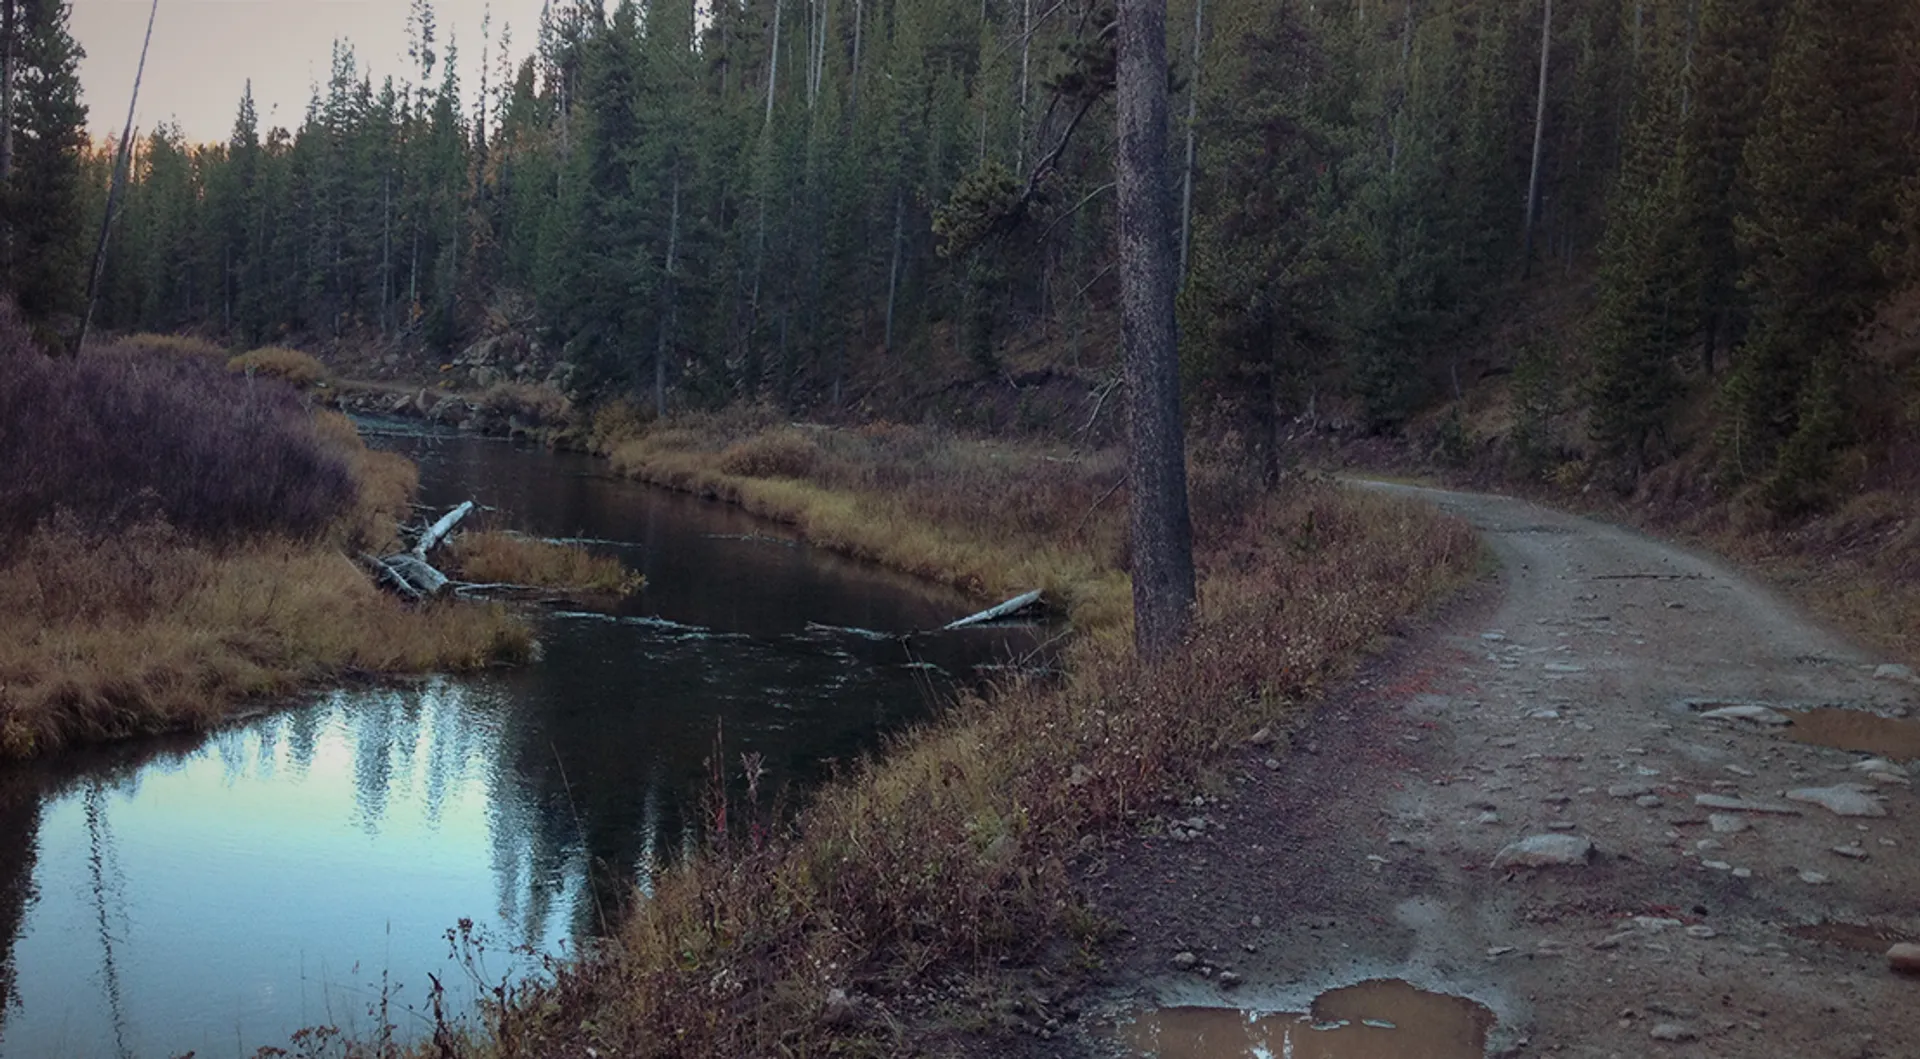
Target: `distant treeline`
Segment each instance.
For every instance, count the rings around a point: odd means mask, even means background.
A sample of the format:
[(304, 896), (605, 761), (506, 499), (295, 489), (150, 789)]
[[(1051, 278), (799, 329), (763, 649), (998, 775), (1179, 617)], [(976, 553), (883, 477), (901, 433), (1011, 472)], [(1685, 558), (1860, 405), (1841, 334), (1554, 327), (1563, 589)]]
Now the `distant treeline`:
[[(343, 43), (297, 130), (263, 130), (246, 98), (228, 144), (191, 146), (166, 127), (144, 138), (113, 244), (99, 317), (110, 327), (219, 327), (251, 341), (281, 334), (393, 338), (448, 353), (503, 322), (524, 327), (578, 368), (585, 389), (687, 405), (761, 396), (799, 407), (838, 403), (865, 366), (955, 349), (991, 373), (1013, 339), (1049, 335), (1066, 358), (1108, 359), (1078, 336), (1109, 333), (1114, 290), (1110, 4), (1091, 0), (714, 0), (585, 0), (552, 4), (528, 59), (487, 64), (478, 93), (462, 91), (424, 0), (409, 15), (417, 69), (376, 82)], [(1539, 289), (1599, 278), (1578, 330), (1540, 340), (1587, 410), (1592, 447), (1631, 478), (1671, 454), (1674, 416), (1705, 390), (1723, 481), (1757, 483), (1779, 509), (1814, 503), (1836, 453), (1854, 443), (1862, 405), (1915, 388), (1858, 356), (1857, 330), (1916, 274), (1920, 4), (1884, 0), (1174, 0), (1169, 21), (1181, 229), (1183, 342), (1197, 405), (1244, 424), (1272, 452), (1280, 424), (1318, 394), (1352, 396), (1371, 426), (1392, 427), (1461, 386), (1453, 367), (1473, 328)], [(90, 154), (88, 188), (105, 189), (110, 153)]]

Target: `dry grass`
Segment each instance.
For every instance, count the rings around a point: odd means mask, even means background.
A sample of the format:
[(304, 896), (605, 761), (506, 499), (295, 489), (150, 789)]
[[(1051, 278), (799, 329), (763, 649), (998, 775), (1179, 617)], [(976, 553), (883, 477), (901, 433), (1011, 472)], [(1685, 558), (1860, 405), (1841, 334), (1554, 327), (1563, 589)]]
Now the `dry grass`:
[(1142, 671), (1118, 637), (1086, 638), (1072, 648), (1065, 682), (1016, 684), (897, 741), (880, 760), (825, 789), (784, 838), (772, 841), (727, 838), (661, 877), (607, 954), (562, 968), (554, 983), (493, 1014), (492, 1037), (475, 1054), (530, 1056), (585, 1054), (656, 1055), (891, 1054), (901, 1045), (890, 1017), (846, 1019), (828, 999), (838, 991), (871, 1005), (950, 973), (982, 970), (1035, 952), (1051, 939), (1081, 940), (1090, 921), (1071, 885), (1067, 862), (1113, 829), (1146, 825), (1170, 795), (1190, 792), (1224, 751), (1317, 692), (1396, 620), (1472, 574), (1480, 553), (1466, 527), (1410, 505), (1303, 483), (1207, 530), (1201, 612), (1190, 645), (1159, 669)]
[[(610, 454), (617, 471), (642, 480), (735, 503), (757, 514), (789, 523), (818, 545), (961, 588), (977, 596), (1002, 598), (1038, 587), (1084, 631), (1124, 632), (1131, 618), (1130, 586), (1126, 577), (1126, 492), (1119, 452), (1091, 454), (963, 439), (948, 434), (882, 424), (853, 430), (767, 425), (751, 416), (678, 419), (614, 446)], [(1227, 476), (1199, 467), (1193, 475), (1197, 525), (1219, 524), (1208, 516), (1242, 503), (1248, 490)]]
[[(230, 356), (228, 350), (212, 342), (191, 336), (168, 335), (140, 332), (107, 343), (97, 348), (104, 353), (166, 355), (207, 361), (211, 363), (224, 363)], [(96, 347), (89, 346), (89, 352), (93, 352)]]
[(644, 579), (613, 558), (596, 555), (581, 546), (541, 540), (499, 530), (460, 534), (450, 543), (451, 570), (466, 581), (550, 588), (625, 596), (641, 589)]
[(475, 401), (484, 408), (500, 415), (519, 419), (523, 424), (535, 427), (568, 425), (572, 419), (572, 406), (566, 395), (551, 386), (516, 383), (497, 383), (480, 394)]
[(351, 512), (336, 523), (333, 535), (345, 548), (385, 553), (394, 549), (400, 543), (400, 527), (411, 514), (411, 503), (418, 490), (418, 467), (398, 454), (369, 449), (346, 414), (323, 409), (311, 414), (314, 429), (322, 442), (346, 461), (356, 485), (356, 498)]
[(278, 378), (304, 390), (326, 380), (329, 376), (328, 370), (318, 359), (304, 352), (284, 347), (270, 346), (255, 349), (232, 358), (227, 364), (228, 370), (237, 374), (260, 375)]
[(111, 535), (90, 534), (69, 520), (36, 530), (0, 570), (0, 758), (32, 756), (87, 742), (210, 726), (251, 697), (286, 693), (304, 684), (354, 673), (383, 674), (466, 668), (528, 657), (532, 644), (525, 625), (498, 606), (450, 605), (412, 611), (381, 592), (343, 554), (311, 545), (272, 541), (218, 549), (190, 542), (163, 525), (149, 522)]

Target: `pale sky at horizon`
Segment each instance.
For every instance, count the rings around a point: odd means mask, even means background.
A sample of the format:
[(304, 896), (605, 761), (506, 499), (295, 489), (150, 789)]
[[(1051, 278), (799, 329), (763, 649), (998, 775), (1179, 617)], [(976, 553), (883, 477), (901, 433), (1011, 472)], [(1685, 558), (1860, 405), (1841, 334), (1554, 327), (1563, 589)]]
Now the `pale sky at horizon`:
[[(362, 73), (371, 71), (376, 87), (388, 73), (401, 81), (413, 72), (405, 51), (408, 0), (161, 0), (135, 118), (141, 134), (168, 118), (177, 119), (187, 139), (197, 142), (226, 141), (233, 127), (244, 86), (250, 77), (263, 134), (276, 124), (295, 130), (302, 119), (312, 86), (329, 76), (333, 40), (343, 37), (353, 45)], [(84, 99), (89, 109), (89, 128), (97, 138), (120, 135), (151, 0), (73, 0), (69, 30), (88, 54), (79, 67)], [(450, 36), (458, 42), (461, 88), (470, 103), (479, 87), (482, 15), (492, 7), (495, 65), (502, 29), (511, 25), (515, 58), (531, 51), (543, 0), (436, 0), (437, 50), (443, 58)]]

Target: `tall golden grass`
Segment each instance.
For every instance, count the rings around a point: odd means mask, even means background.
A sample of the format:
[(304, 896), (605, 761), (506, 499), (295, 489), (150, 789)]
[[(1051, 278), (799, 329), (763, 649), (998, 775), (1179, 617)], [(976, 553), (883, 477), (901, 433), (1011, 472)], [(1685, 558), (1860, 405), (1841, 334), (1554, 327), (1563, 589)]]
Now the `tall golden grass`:
[(1190, 641), (1161, 667), (1141, 669), (1122, 635), (1124, 506), (1103, 495), (1118, 475), (1113, 456), (1085, 460), (885, 428), (853, 433), (684, 422), (623, 445), (615, 456), (630, 474), (719, 496), (792, 521), (815, 540), (990, 593), (1041, 582), (1068, 598), (1080, 623), (1099, 631), (1070, 646), (1064, 680), (1014, 682), (898, 739), (878, 758), (828, 786), (778, 839), (715, 828), (709, 849), (666, 871), (610, 945), (492, 1012), (487, 1040), (434, 1042), (435, 1056), (894, 1054), (899, 1023), (878, 1011), (897, 994), (1060, 942), (1090, 944), (1097, 931), (1068, 874), (1070, 858), (1203, 782), (1225, 750), (1314, 696), (1394, 623), (1473, 575), (1481, 553), (1464, 525), (1410, 505), (1301, 481), (1268, 496), (1235, 489), (1227, 476), (1199, 469), (1201, 605)]
[(145, 523), (111, 534), (92, 533), (68, 520), (57, 520), (34, 531), (0, 569), (0, 758), (34, 756), (85, 743), (211, 726), (249, 698), (286, 693), (311, 682), (355, 674), (373, 675), (467, 668), (527, 658), (533, 646), (528, 628), (499, 605), (466, 604), (409, 609), (373, 587), (364, 573), (337, 550), (305, 543), (263, 541), (217, 549), (189, 541), (161, 523)]
[(269, 346), (255, 349), (231, 358), (227, 363), (227, 370), (238, 374), (261, 375), (281, 379), (303, 390), (326, 380), (330, 373), (318, 359), (305, 352), (285, 347)]
[(540, 540), (501, 531), (459, 533), (449, 545), (450, 569), (468, 582), (499, 583), (625, 596), (639, 590), (644, 579), (613, 558), (596, 555), (580, 546)]

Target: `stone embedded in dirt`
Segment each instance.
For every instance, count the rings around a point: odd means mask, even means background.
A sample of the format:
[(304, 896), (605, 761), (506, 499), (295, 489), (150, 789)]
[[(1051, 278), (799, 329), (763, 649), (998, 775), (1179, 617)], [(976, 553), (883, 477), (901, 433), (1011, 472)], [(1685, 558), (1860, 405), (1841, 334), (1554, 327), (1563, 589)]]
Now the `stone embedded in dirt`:
[(1911, 974), (1920, 974), (1920, 944), (1900, 943), (1891, 947), (1886, 954), (1890, 969), (1896, 972)]
[(1170, 961), (1172, 966), (1180, 970), (1190, 970), (1198, 965), (1198, 957), (1190, 951), (1182, 951), (1174, 955)]
[(1263, 747), (1271, 744), (1275, 737), (1270, 727), (1264, 726), (1247, 739), (1248, 744), (1257, 747)]
[(1840, 856), (1856, 860), (1865, 860), (1869, 858), (1869, 852), (1857, 845), (1833, 846), (1831, 852)]
[(1768, 726), (1783, 726), (1791, 724), (1791, 719), (1779, 712), (1763, 706), (1753, 705), (1736, 705), (1711, 710), (1699, 715), (1705, 719), (1742, 720)]
[(1664, 805), (1664, 801), (1659, 796), (1651, 794), (1646, 794), (1635, 799), (1636, 804), (1640, 807), (1649, 809), (1658, 808)]
[(1686, 927), (1685, 933), (1691, 937), (1704, 940), (1713, 938), (1718, 936), (1718, 931), (1713, 927), (1703, 924), (1698, 924)]
[(1875, 773), (1890, 774), (1902, 777), (1910, 776), (1908, 770), (1904, 767), (1891, 761), (1881, 758), (1871, 758), (1856, 763), (1852, 766), (1854, 770), (1871, 774)]
[(1751, 869), (1743, 867), (1737, 867), (1731, 870), (1731, 875), (1736, 878), (1743, 879), (1747, 879), (1752, 877), (1752, 873)]
[(1485, 811), (1480, 814), (1476, 821), (1480, 825), (1494, 825), (1500, 823), (1502, 819), (1498, 813), (1493, 811)]
[(1896, 664), (1884, 664), (1877, 667), (1874, 674), (1875, 679), (1920, 685), (1920, 677), (1908, 666)]
[(1551, 662), (1544, 665), (1544, 672), (1558, 674), (1569, 674), (1582, 673), (1586, 671), (1586, 666), (1568, 663)]
[(1703, 860), (1702, 866), (1711, 870), (1720, 871), (1732, 871), (1732, 865), (1728, 862), (1717, 860)]
[(1651, 1029), (1650, 1035), (1653, 1040), (1664, 1042), (1688, 1042), (1697, 1040), (1699, 1036), (1698, 1030), (1691, 1026), (1683, 1023), (1658, 1023)]
[(1790, 801), (1819, 805), (1840, 816), (1847, 817), (1884, 817), (1888, 812), (1866, 787), (1856, 784), (1841, 784), (1822, 788), (1801, 788), (1785, 792), (1784, 797)]
[(1281, 767), (1281, 763), (1277, 758), (1268, 757), (1263, 763), (1264, 767), (1270, 771), (1278, 771)]
[(1583, 865), (1589, 862), (1593, 854), (1593, 843), (1587, 838), (1562, 834), (1542, 834), (1530, 836), (1510, 844), (1499, 851), (1492, 863), (1492, 867), (1539, 867)]
[(1791, 806), (1749, 800), (1744, 798), (1712, 794), (1697, 794), (1694, 799), (1694, 804), (1700, 807), (1727, 811), (1783, 815), (1800, 815), (1800, 810)]
[(1217, 976), (1217, 980), (1223, 988), (1233, 988), (1240, 984), (1242, 978), (1237, 973), (1230, 971), (1221, 971)]
[(1745, 777), (1753, 777), (1757, 774), (1751, 770), (1736, 764), (1729, 764), (1725, 766), (1725, 770), (1734, 774)]
[(1651, 793), (1652, 788), (1646, 784), (1628, 783), (1610, 786), (1607, 790), (1608, 796), (1616, 798), (1636, 798)]
[(1533, 710), (1528, 716), (1531, 719), (1542, 720), (1558, 720), (1561, 716), (1559, 711), (1551, 708)]
[(1563, 832), (1573, 830), (1577, 827), (1572, 821), (1554, 821), (1548, 823), (1547, 826), (1550, 830)]
[(1083, 764), (1075, 764), (1071, 769), (1068, 781), (1069, 787), (1078, 788), (1084, 786), (1093, 779), (1094, 772)]
[(1882, 772), (1868, 773), (1868, 778), (1870, 782), (1887, 786), (1894, 786), (1913, 787), (1913, 781), (1905, 776)]
[(1811, 885), (1824, 885), (1830, 882), (1829, 877), (1823, 873), (1810, 870), (1802, 870), (1798, 876), (1802, 882)]
[(1743, 832), (1749, 830), (1751, 826), (1750, 822), (1742, 816), (1726, 813), (1711, 813), (1708, 818), (1709, 827), (1714, 833), (1725, 834), (1731, 834)]

